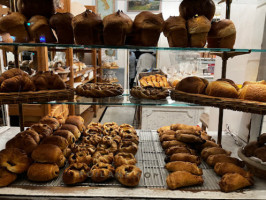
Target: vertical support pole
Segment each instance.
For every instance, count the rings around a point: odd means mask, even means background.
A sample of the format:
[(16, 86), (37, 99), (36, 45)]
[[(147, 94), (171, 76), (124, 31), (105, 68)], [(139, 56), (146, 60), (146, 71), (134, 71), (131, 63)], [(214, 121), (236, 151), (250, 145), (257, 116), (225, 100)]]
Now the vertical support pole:
[(100, 74), (99, 81), (100, 82), (102, 82), (103, 75), (102, 60), (102, 54), (101, 49), (98, 49), (98, 63), (100, 68), (99, 72), (100, 70), (99, 76)]
[[(74, 77), (73, 62), (73, 48), (67, 48), (66, 51), (66, 65), (70, 67), (70, 81), (69, 81), (71, 89), (72, 88), (74, 88)], [(69, 114), (71, 115), (75, 115), (75, 105), (71, 104), (73, 105), (69, 105)], [(74, 102), (74, 99), (71, 101)]]
[(38, 71), (47, 71), (49, 70), (48, 61), (48, 47), (36, 47), (37, 55)]
[(24, 131), (24, 122), (23, 109), (23, 105), (20, 103), (18, 104), (19, 108), (19, 116), (20, 130), (21, 132)]
[(92, 49), (92, 63), (94, 70), (94, 81), (92, 82), (97, 83), (97, 53), (95, 49)]
[(226, 0), (226, 19), (230, 19), (231, 7), (232, 0)]
[(15, 68), (19, 68), (19, 59), (18, 46), (14, 46), (14, 51), (13, 51), (15, 62)]

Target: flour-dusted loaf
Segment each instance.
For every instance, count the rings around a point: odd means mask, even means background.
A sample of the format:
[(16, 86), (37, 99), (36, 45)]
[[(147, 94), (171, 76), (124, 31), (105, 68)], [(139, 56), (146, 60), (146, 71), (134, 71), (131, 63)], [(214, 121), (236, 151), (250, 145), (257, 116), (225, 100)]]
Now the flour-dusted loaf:
[(101, 17), (93, 12), (89, 10), (86, 10), (86, 11), (74, 17), (72, 21), (72, 24), (74, 31), (75, 40), (76, 44), (87, 45), (101, 45), (103, 42), (103, 23)]
[(165, 21), (163, 31), (163, 32), (166, 38), (167, 36), (168, 42), (170, 47), (187, 47), (188, 45), (188, 36), (186, 24), (186, 20), (182, 17), (178, 16), (179, 17), (173, 17), (171, 16)]
[(104, 29), (103, 28), (104, 44), (107, 45), (124, 45), (126, 40), (127, 35), (131, 32), (132, 32), (133, 22), (130, 17), (123, 13), (123, 11), (118, 10), (117, 12), (104, 17), (103, 21)]
[(227, 19), (225, 19), (217, 22), (212, 22), (211, 29), (208, 35), (208, 48), (228, 48), (232, 49), (234, 46), (236, 38), (236, 29), (234, 24), (231, 20)]
[(255, 101), (266, 102), (266, 85), (264, 84), (247, 84), (240, 90), (239, 97), (241, 99), (250, 100)]

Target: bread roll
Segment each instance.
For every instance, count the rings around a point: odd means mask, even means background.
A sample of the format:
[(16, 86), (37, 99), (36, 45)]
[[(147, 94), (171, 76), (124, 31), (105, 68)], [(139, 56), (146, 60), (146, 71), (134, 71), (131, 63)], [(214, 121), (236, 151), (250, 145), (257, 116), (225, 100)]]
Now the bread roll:
[(241, 89), (239, 94), (239, 98), (242, 99), (254, 101), (266, 102), (266, 85), (262, 84), (248, 84)]
[(16, 180), (17, 176), (16, 174), (10, 172), (4, 168), (0, 168), (0, 187), (4, 187), (7, 186)]
[(28, 75), (20, 75), (4, 80), (2, 84), (1, 85), (1, 89), (0, 87), (1, 92), (22, 92), (31, 91), (35, 91), (35, 87), (33, 83), (29, 77)]
[(234, 24), (232, 21), (228, 19), (226, 19), (216, 22), (212, 22), (211, 29), (208, 35), (208, 48), (228, 48), (233, 49), (235, 43), (236, 37), (236, 29)]
[(208, 83), (208, 81), (204, 79), (198, 77), (192, 76), (194, 77), (188, 77), (181, 80), (177, 85), (175, 89), (178, 90), (189, 93), (202, 94), (205, 92), (205, 88), (207, 87)]
[(258, 158), (264, 162), (266, 162), (266, 146), (261, 146), (263, 147), (257, 148), (254, 152), (254, 156)]
[(220, 97), (233, 98), (237, 98), (238, 96), (238, 91), (233, 85), (226, 81), (215, 81), (210, 83), (206, 89), (206, 94), (210, 96)]
[(256, 141), (252, 141), (254, 142), (251, 142), (244, 147), (243, 151), (244, 155), (246, 155), (248, 157), (254, 156), (254, 153), (256, 149), (260, 147), (259, 143)]
[(39, 123), (40, 124), (35, 124), (30, 127), (30, 128), (38, 133), (41, 140), (46, 137), (51, 135), (53, 132), (52, 128), (48, 125), (47, 124), (43, 124)]
[(89, 10), (86, 10), (86, 11), (74, 17), (72, 21), (72, 24), (74, 31), (75, 40), (76, 44), (85, 45), (99, 45), (103, 44), (103, 23), (100, 16)]
[(63, 167), (65, 164), (65, 160), (66, 160), (62, 152), (58, 146), (51, 144), (41, 144), (32, 152), (31, 156), (34, 161), (41, 163), (56, 163), (59, 167)]
[(81, 132), (85, 131), (84, 119), (82, 117), (78, 116), (69, 116), (66, 120), (65, 124), (66, 123), (67, 124), (71, 124), (77, 126), (80, 132), (81, 130)]
[(55, 178), (57, 178), (59, 175), (59, 167), (55, 164), (47, 164), (35, 163), (31, 165), (27, 173), (27, 176), (29, 180), (39, 182), (44, 182), (52, 180)]
[(58, 43), (61, 44), (74, 44), (74, 36), (72, 24), (72, 20), (74, 16), (70, 13), (57, 13), (51, 17), (49, 23), (50, 21), (51, 28), (55, 30), (58, 39)]
[(51, 136), (49, 136), (44, 139), (41, 144), (52, 144), (58, 146), (62, 151), (66, 149), (67, 148), (69, 144), (67, 140), (68, 139), (66, 139), (63, 137), (55, 135)]
[(77, 126), (70, 124), (63, 124), (61, 128), (59, 129), (63, 130), (67, 130), (71, 132), (72, 132), (72, 134), (76, 137), (74, 138), (79, 139), (81, 135), (81, 133), (77, 127)]
[(51, 27), (50, 29), (49, 23), (46, 17), (38, 15), (34, 16), (28, 21), (27, 26), (30, 36), (31, 40), (37, 43), (53, 43), (57, 42), (57, 41), (53, 33)]
[(41, 125), (42, 124), (46, 124), (51, 127), (52, 130), (57, 130), (60, 126), (60, 124), (58, 120), (52, 117), (46, 116), (44, 117), (40, 120)]
[(147, 11), (144, 11), (140, 13), (135, 17), (133, 28), (134, 26), (134, 31), (129, 42), (130, 45), (143, 46), (157, 46), (160, 35), (163, 29), (164, 20), (163, 19), (162, 13), (158, 14), (155, 14), (151, 12)]
[(168, 42), (170, 47), (187, 47), (188, 45), (188, 37), (186, 24), (186, 20), (183, 18), (179, 16), (180, 17), (170, 17), (165, 21), (163, 31), (163, 32), (166, 38), (167, 36)]
[(41, 15), (46, 17), (49, 18), (55, 13), (55, 7), (54, 0), (18, 0), (17, 3), (17, 5), (18, 11), (27, 17), (27, 19), (29, 19), (33, 16), (37, 15)]
[(133, 21), (127, 15), (123, 13), (124, 12), (119, 10), (115, 13), (104, 17), (103, 22), (104, 30), (103, 28), (104, 44), (107, 45), (124, 45), (125, 43), (127, 34), (129, 34), (132, 30), (133, 25)]
[(13, 41), (19, 43), (27, 43), (30, 39), (27, 31), (25, 27), (26, 20), (25, 16), (17, 12), (13, 12), (15, 13), (11, 13), (5, 16), (0, 19), (0, 32), (1, 34), (5, 33), (9, 33), (11, 37), (12, 35), (13, 37)]
[(215, 5), (213, 1), (211, 0), (183, 0), (180, 5), (179, 9), (180, 15), (181, 16), (187, 20), (197, 15), (199, 16), (202, 15), (206, 16), (210, 21), (214, 17), (215, 11)]
[(66, 139), (67, 139), (67, 140), (69, 144), (70, 145), (74, 143), (75, 143), (76, 139), (75, 137), (70, 131), (66, 130), (58, 130), (54, 132), (53, 135), (58, 136), (60, 136)]
[(203, 48), (205, 46), (207, 39), (208, 32), (210, 31), (211, 27), (211, 22), (204, 16), (198, 16), (200, 17), (195, 17), (188, 20), (188, 32), (190, 36), (190, 46), (193, 47)]

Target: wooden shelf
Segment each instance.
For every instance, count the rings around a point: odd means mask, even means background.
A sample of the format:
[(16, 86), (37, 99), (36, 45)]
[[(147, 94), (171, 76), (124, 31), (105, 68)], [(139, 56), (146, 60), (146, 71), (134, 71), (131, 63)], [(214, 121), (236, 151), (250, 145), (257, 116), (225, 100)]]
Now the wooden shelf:
[[(77, 77), (83, 76), (86, 72), (93, 71), (94, 67), (90, 67), (86, 68), (82, 70), (75, 73), (74, 74), (74, 79), (79, 78)], [(62, 80), (65, 82), (67, 82), (71, 79), (69, 77), (65, 79)]]
[(116, 66), (112, 67), (102, 67), (102, 69), (112, 69), (110, 70), (115, 69), (119, 69), (119, 66)]

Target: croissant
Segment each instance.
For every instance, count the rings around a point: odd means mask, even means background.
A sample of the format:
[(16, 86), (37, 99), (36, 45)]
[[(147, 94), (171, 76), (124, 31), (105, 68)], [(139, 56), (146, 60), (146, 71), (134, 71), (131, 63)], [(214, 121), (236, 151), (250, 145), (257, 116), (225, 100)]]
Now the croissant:
[(210, 155), (207, 160), (207, 164), (212, 167), (214, 167), (216, 163), (220, 162), (231, 163), (232, 163), (238, 166), (243, 167), (245, 166), (245, 163), (244, 162), (239, 160), (239, 159), (228, 156), (224, 154), (219, 154), (217, 155)]
[(35, 91), (35, 87), (33, 83), (29, 77), (28, 76), (28, 75), (20, 75), (4, 80), (2, 84), (1, 85), (1, 92), (20, 92), (31, 91)]
[(194, 175), (188, 172), (184, 171), (178, 171), (171, 173), (167, 178), (166, 180), (168, 188), (171, 189), (176, 189), (182, 187), (197, 185), (202, 185), (204, 181), (202, 177), (200, 176)]
[(165, 166), (166, 169), (171, 172), (180, 171), (185, 171), (195, 175), (201, 175), (203, 174), (202, 169), (201, 169), (194, 163), (179, 161), (175, 161), (173, 162), (167, 163)]
[(210, 147), (212, 148), (207, 148), (203, 149), (203, 152), (202, 150), (201, 155), (202, 159), (207, 160), (207, 158), (211, 155), (224, 154), (230, 156), (231, 154), (231, 152), (229, 151), (227, 151), (219, 147)]
[(188, 153), (175, 153), (177, 154), (173, 154), (170, 158), (171, 163), (173, 161), (181, 161), (194, 163), (198, 165), (202, 164), (201, 163), (201, 161), (199, 157), (195, 155), (192, 155)]
[(252, 178), (246, 178), (241, 175), (237, 173), (229, 173), (224, 175), (219, 183), (219, 185), (221, 189), (221, 191), (226, 192), (230, 192), (243, 188), (250, 186), (254, 184)]
[(248, 171), (247, 171), (240, 167), (232, 163), (216, 163), (215, 167), (214, 168), (215, 173), (218, 175), (222, 176), (228, 173), (237, 173), (243, 176), (244, 177), (252, 177), (252, 174)]

